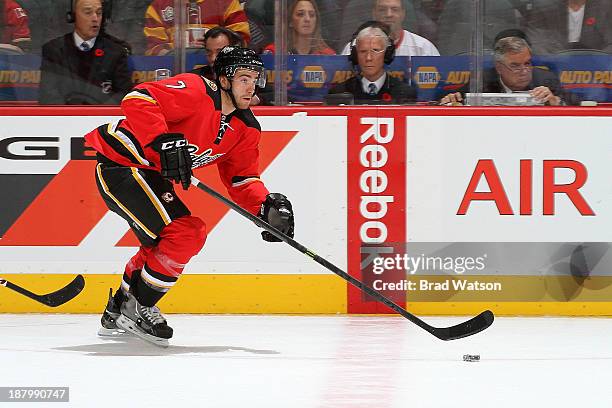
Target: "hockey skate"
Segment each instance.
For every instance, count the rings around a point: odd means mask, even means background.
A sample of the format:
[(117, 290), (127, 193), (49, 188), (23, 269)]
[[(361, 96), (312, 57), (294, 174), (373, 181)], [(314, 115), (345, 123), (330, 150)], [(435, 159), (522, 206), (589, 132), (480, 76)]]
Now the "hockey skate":
[(101, 327), (98, 332), (98, 335), (102, 337), (123, 337), (129, 334), (123, 329), (117, 327), (116, 321), (120, 314), (120, 307), (115, 300), (112, 294), (112, 289), (109, 289), (109, 297), (107, 305), (105, 309), (101, 318)]
[(148, 342), (161, 347), (169, 347), (168, 339), (173, 336), (173, 329), (167, 325), (166, 321), (157, 307), (155, 306), (150, 307), (142, 306), (131, 293), (128, 293), (127, 298), (121, 306), (121, 313), (116, 320), (117, 326), (135, 335)]

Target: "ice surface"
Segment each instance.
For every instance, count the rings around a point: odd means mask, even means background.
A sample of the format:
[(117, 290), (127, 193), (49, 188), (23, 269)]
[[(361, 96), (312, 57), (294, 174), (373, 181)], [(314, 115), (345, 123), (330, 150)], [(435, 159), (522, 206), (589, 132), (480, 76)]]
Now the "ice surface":
[[(176, 331), (168, 349), (158, 348), (135, 338), (105, 340), (96, 336), (99, 320), (97, 315), (0, 315), (0, 386), (70, 386), (70, 403), (0, 403), (0, 406), (31, 407), (212, 407), (328, 407), (332, 408), (441, 407), (612, 407), (612, 320), (603, 318), (499, 318), (487, 331), (464, 339), (444, 343), (400, 317), (318, 316), (167, 315), (170, 324)], [(424, 318), (435, 326), (453, 325), (465, 318)], [(479, 354), (482, 361), (469, 363), (461, 360), (464, 354)]]

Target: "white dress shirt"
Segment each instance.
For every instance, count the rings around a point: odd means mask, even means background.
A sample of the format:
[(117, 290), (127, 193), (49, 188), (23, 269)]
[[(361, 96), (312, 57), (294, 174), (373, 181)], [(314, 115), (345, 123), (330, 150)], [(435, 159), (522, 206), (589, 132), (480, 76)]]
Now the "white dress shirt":
[(82, 39), (76, 32), (73, 32), (73, 37), (77, 48), (82, 51), (86, 51), (81, 44), (86, 43), (88, 47), (89, 47), (87, 51), (92, 49), (95, 43), (97, 37), (95, 37), (87, 41)]
[(584, 18), (585, 6), (583, 5), (579, 10), (575, 11), (568, 7), (568, 42), (571, 43), (575, 42), (579, 42), (581, 37), (581, 31), (583, 23)]
[(383, 73), (380, 78), (379, 78), (375, 81), (374, 82), (370, 81), (364, 77), (361, 77), (361, 83), (363, 91), (367, 94), (370, 94), (369, 86), (370, 84), (374, 84), (376, 88), (376, 93), (378, 93), (383, 86), (385, 82), (386, 78), (386, 72), (383, 72)]

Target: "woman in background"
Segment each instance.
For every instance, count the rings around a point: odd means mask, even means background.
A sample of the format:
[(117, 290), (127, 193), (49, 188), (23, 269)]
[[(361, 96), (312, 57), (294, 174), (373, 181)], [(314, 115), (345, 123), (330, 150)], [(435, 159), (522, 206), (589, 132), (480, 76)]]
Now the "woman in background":
[[(334, 55), (336, 54), (326, 43), (322, 38), (320, 24), (320, 14), (317, 6), (315, 0), (297, 0), (292, 3), (288, 13), (288, 24), (289, 28), (288, 37), (288, 53), (295, 55)], [(275, 48), (273, 42), (264, 48), (263, 53), (275, 53)]]

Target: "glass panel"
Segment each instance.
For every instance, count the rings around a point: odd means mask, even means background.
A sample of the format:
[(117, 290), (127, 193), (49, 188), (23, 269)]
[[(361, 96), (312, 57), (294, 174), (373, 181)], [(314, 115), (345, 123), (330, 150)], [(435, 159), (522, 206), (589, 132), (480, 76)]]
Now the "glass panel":
[[(422, 103), (437, 101), (452, 93), (473, 94), (472, 104), (494, 103), (484, 101), (479, 92), (506, 91), (529, 91), (544, 85), (565, 104), (578, 104), (583, 101), (612, 102), (612, 1), (559, 0), (244, 0), (108, 0), (103, 8), (105, 40), (89, 43), (89, 51), (79, 51), (72, 31), (80, 25), (68, 22), (67, 15), (71, 10), (71, 0), (4, 0), (5, 9), (0, 18), (0, 104), (76, 104), (117, 104), (132, 85), (183, 72), (193, 71), (214, 78), (208, 61), (224, 43), (243, 43), (261, 53), (267, 69), (268, 86), (260, 92), (261, 104)], [(388, 53), (376, 54), (369, 41), (370, 57), (383, 55), (383, 69), (389, 72), (373, 95), (368, 95), (379, 71), (369, 66), (366, 73), (359, 63), (355, 31), (369, 19), (388, 24), (394, 57), (392, 62)], [(496, 36), (504, 32), (528, 39), (533, 69), (512, 70), (518, 62), (509, 59), (519, 45), (507, 44), (494, 55)], [(84, 10), (82, 35), (88, 38), (87, 29), (96, 30), (95, 12)], [(219, 25), (236, 32), (209, 36), (213, 39), (208, 50), (203, 40), (207, 31)], [(79, 0), (77, 10), (72, 10), (78, 21), (81, 6), (99, 7), (101, 0)], [(527, 86), (514, 87), (512, 74), (531, 78)], [(379, 38), (386, 42), (386, 35), (379, 33)], [(364, 44), (362, 56), (369, 56)]]
[(5, 0), (3, 12), (0, 18), (0, 103), (7, 105), (14, 104), (70, 104), (117, 105), (133, 84), (153, 80), (160, 76), (180, 72), (175, 54), (150, 53), (150, 38), (155, 35), (163, 36), (172, 35), (174, 30), (173, 1), (154, 1), (165, 5), (154, 19), (147, 12), (152, 0), (110, 0), (103, 3), (99, 0), (79, 0), (73, 10), (71, 0)]
[(583, 101), (600, 102), (612, 102), (610, 73), (612, 69), (612, 2), (602, 1), (569, 0), (562, 2), (551, 0), (540, 0), (533, 4), (525, 20), (525, 32), (534, 52), (534, 65), (533, 78), (535, 85), (544, 86), (542, 82), (549, 78), (554, 78), (553, 84), (549, 86), (553, 93), (561, 97), (564, 103), (571, 105), (579, 104)]
[[(278, 48), (282, 41), (286, 42), (286, 50), (276, 62), (284, 65), (282, 77), (288, 82), (278, 84), (287, 89), (287, 102), (302, 104), (393, 104), (416, 103), (419, 91), (411, 79), (411, 55), (439, 56), (438, 48), (424, 36), (437, 37), (437, 26), (434, 20), (438, 15), (434, 3), (408, 0), (291, 0), (286, 2), (279, 0), (277, 4), (280, 11), (285, 4), (287, 18), (277, 20), (278, 24), (285, 23), (286, 33), (277, 35), (274, 47)], [(283, 94), (277, 91), (279, 98)]]
[[(468, 60), (455, 57), (455, 61), (445, 61), (439, 71), (441, 84), (437, 87), (443, 102), (452, 103), (459, 98), (465, 103), (465, 96), (469, 92), (469, 105), (577, 105), (584, 101), (605, 102), (610, 101), (610, 70), (612, 66), (612, 2), (576, 0), (472, 0), (470, 8), (467, 1), (449, 0), (441, 11), (439, 31), (440, 49), (443, 55), (469, 55)], [(444, 97), (459, 90), (461, 96)], [(482, 41), (482, 47), (478, 46), (477, 40)], [(482, 17), (475, 12), (480, 9)], [(470, 77), (474, 79), (467, 84)]]

